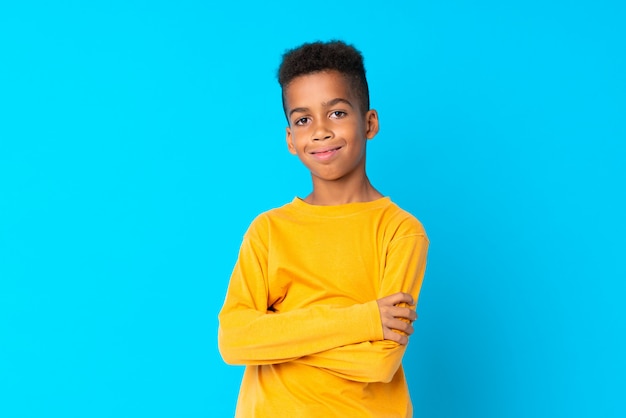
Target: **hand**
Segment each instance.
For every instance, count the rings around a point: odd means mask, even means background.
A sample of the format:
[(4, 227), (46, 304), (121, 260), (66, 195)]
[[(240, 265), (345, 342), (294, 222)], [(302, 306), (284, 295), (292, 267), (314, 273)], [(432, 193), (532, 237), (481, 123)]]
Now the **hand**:
[(383, 339), (394, 341), (405, 346), (408, 342), (408, 336), (412, 334), (414, 330), (411, 323), (417, 319), (417, 315), (415, 311), (408, 306), (413, 305), (413, 299), (411, 295), (403, 292), (399, 292), (377, 300), (383, 328)]

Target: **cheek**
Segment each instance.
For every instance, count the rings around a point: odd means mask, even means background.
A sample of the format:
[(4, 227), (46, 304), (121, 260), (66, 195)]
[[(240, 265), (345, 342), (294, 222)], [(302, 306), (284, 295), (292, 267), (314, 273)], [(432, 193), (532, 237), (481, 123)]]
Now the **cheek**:
[(288, 142), (289, 151), (294, 155), (299, 153), (302, 152), (304, 146), (303, 144), (301, 132), (300, 135), (294, 134), (292, 132), (291, 138)]
[(301, 148), (306, 141), (306, 139), (310, 137), (307, 127), (298, 127), (297, 131), (292, 131), (292, 142), (296, 148)]

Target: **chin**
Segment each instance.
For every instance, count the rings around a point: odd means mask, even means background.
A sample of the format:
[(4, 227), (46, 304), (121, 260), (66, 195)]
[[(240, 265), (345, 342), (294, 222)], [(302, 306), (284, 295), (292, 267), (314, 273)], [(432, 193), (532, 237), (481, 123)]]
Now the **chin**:
[(313, 174), (314, 177), (321, 181), (330, 182), (339, 181), (346, 178), (346, 176), (344, 175), (336, 174), (338, 175), (325, 174), (327, 175), (319, 174)]

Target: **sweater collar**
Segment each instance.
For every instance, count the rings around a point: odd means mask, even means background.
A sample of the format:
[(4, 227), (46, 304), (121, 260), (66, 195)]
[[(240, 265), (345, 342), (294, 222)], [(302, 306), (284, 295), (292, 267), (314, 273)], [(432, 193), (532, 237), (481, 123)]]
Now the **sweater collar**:
[(292, 206), (297, 210), (308, 214), (326, 217), (340, 217), (353, 215), (361, 212), (384, 207), (390, 205), (392, 200), (386, 196), (375, 200), (366, 202), (358, 202), (335, 205), (313, 205), (306, 202), (302, 199), (298, 197), (295, 197), (292, 202)]

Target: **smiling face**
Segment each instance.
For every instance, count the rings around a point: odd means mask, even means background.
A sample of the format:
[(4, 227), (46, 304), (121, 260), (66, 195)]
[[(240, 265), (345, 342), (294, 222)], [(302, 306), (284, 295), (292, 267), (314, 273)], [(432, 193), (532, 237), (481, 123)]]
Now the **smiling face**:
[(287, 143), (290, 152), (298, 157), (310, 171), (315, 185), (321, 181), (329, 181), (365, 178), (365, 161), (366, 141), (374, 137), (378, 131), (378, 118), (375, 110), (362, 111), (357, 96), (351, 91), (350, 84), (344, 75), (336, 71), (324, 71), (300, 76), (292, 80), (284, 90), (285, 109), (289, 123), (287, 130)]

